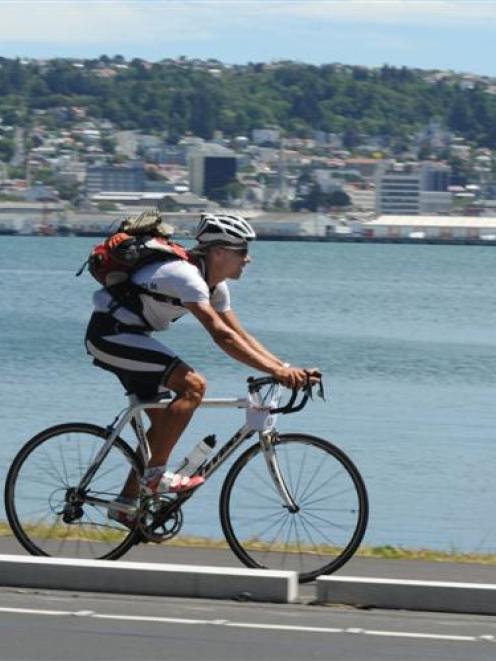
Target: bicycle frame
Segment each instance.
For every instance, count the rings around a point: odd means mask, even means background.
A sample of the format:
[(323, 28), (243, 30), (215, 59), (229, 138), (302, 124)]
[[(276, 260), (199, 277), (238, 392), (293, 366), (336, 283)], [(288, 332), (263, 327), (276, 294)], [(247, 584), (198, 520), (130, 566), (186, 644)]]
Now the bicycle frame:
[[(152, 457), (143, 422), (142, 411), (146, 409), (163, 409), (168, 407), (172, 400), (168, 396), (153, 402), (141, 402), (132, 394), (129, 398), (129, 407), (119, 414), (111, 425), (107, 427), (109, 436), (79, 483), (79, 490), (84, 491), (110, 450), (115, 440), (120, 434), (127, 424), (131, 424), (138, 441), (138, 449), (143, 459), (145, 468)], [(292, 511), (297, 507), (287, 487), (280, 471), (273, 445), (273, 440), (276, 433), (272, 428), (268, 430), (259, 431), (259, 438), (270, 475), (286, 506)], [(244, 441), (254, 435), (257, 431), (245, 423), (216, 453), (202, 468), (202, 474), (206, 480), (234, 453)], [(202, 401), (201, 408), (233, 408), (246, 409), (250, 406), (245, 398), (213, 398)], [(87, 497), (87, 501), (106, 506), (107, 502), (95, 497)], [(114, 503), (113, 507), (120, 510), (127, 511), (129, 506)]]

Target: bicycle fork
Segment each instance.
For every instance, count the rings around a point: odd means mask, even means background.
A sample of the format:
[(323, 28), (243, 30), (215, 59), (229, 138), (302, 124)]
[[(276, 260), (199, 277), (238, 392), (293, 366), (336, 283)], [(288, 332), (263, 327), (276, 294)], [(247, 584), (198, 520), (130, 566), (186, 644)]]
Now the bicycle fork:
[(263, 455), (270, 475), (278, 492), (280, 495), (284, 504), (283, 506), (287, 508), (290, 513), (297, 513), (299, 508), (289, 490), (280, 468), (275, 447), (275, 442), (277, 439), (277, 432), (272, 431), (260, 432), (260, 443), (263, 451)]

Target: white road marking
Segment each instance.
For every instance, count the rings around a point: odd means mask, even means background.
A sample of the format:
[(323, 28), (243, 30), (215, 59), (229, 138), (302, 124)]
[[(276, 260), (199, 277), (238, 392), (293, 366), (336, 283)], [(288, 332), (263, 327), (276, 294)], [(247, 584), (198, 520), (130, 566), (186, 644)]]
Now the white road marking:
[(0, 613), (59, 616), (84, 617), (88, 618), (129, 622), (130, 621), (169, 624), (199, 625), (222, 626), (234, 628), (280, 631), (287, 631), (307, 633), (320, 633), (375, 636), (460, 642), (494, 642), (495, 638), (491, 635), (470, 636), (466, 635), (455, 635), (415, 632), (369, 630), (358, 628), (340, 628), (301, 626), (278, 624), (239, 622), (220, 619), (203, 619), (163, 617), (98, 613), (92, 611), (70, 611), (39, 609), (0, 607)]

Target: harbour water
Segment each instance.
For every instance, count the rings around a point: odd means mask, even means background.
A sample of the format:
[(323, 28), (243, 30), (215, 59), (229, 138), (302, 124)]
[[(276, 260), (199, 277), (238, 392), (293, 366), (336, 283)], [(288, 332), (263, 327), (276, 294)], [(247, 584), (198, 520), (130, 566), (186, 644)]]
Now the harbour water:
[[(282, 431), (306, 431), (333, 440), (349, 454), (361, 470), (369, 489), (371, 513), (365, 544), (480, 552), (496, 551), (496, 527), (492, 514), (496, 501), (496, 416), (495, 253), (492, 247), (261, 242), (253, 246), (253, 261), (242, 279), (231, 286), (234, 308), (249, 330), (291, 363), (320, 367), (325, 374), (329, 399), (312, 403), (301, 414), (280, 418)], [(95, 239), (0, 236), (0, 468), (3, 481), (8, 465), (22, 444), (42, 428), (71, 419), (107, 424), (126, 403), (120, 387), (112, 376), (92, 366), (81, 344), (90, 310), (93, 282), (89, 276), (74, 277)], [(161, 338), (207, 376), (210, 396), (242, 396), (245, 378), (252, 372), (221, 353), (193, 319), (183, 319)], [(224, 468), (186, 508), (186, 533), (221, 538), (216, 502)], [(215, 430), (220, 441), (226, 440), (243, 421), (240, 412), (212, 413), (200, 412), (178, 447), (177, 460), (201, 437)]]

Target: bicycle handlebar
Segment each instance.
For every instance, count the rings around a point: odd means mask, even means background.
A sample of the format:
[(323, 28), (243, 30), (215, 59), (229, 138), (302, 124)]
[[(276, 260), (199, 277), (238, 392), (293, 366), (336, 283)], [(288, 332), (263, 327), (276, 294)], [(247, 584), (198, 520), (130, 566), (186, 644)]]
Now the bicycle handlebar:
[[(322, 377), (321, 376), (313, 383), (308, 379), (306, 384), (302, 389), (294, 388), (288, 401), (285, 405), (275, 408), (270, 409), (270, 414), (285, 414), (294, 413), (302, 410), (306, 405), (309, 399), (312, 398), (313, 387), (318, 385), (318, 396), (325, 400)], [(280, 383), (273, 377), (250, 377), (247, 379), (248, 385), (248, 389), (250, 393), (255, 393), (260, 391), (263, 386), (270, 385), (277, 385)], [(299, 403), (295, 404), (297, 397), (302, 392), (302, 397)]]

